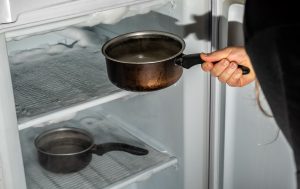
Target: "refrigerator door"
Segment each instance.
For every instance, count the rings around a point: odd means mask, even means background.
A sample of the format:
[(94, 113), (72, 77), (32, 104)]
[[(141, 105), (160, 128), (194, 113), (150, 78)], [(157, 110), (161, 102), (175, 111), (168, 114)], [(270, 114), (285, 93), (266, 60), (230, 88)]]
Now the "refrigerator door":
[(7, 53), (5, 43), (5, 38), (3, 34), (0, 34), (0, 62), (1, 60), (0, 69), (0, 108), (0, 171), (0, 189), (7, 189), (5, 188), (11, 189), (16, 188), (21, 189), (25, 189), (25, 181), (22, 162), (22, 158), (17, 124), (15, 106), (13, 96), (13, 91), (11, 87), (11, 77), (8, 64)]
[[(254, 82), (249, 85), (242, 88), (235, 88), (220, 84), (218, 80), (213, 79), (213, 86), (214, 90), (222, 91), (221, 95), (214, 95), (212, 103), (217, 111), (213, 111), (214, 119), (212, 127), (212, 157), (211, 188), (216, 189), (251, 189), (255, 188), (268, 189), (291, 189), (296, 188), (295, 173), (295, 168), (292, 151), (286, 140), (278, 128), (273, 118), (265, 115), (259, 107), (256, 95), (257, 90)], [(219, 10), (215, 10), (218, 22), (218, 48), (223, 48), (227, 46), (243, 46), (243, 32), (242, 28), (244, 7), (244, 4), (222, 1), (217, 3)], [(260, 97), (260, 102), (262, 106), (267, 112), (271, 112), (266, 101), (261, 92)]]

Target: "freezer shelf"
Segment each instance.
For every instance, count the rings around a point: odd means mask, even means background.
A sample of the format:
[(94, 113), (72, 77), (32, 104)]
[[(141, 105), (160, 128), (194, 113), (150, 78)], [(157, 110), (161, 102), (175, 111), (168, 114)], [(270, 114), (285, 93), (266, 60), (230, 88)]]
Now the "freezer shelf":
[[(24, 51), (10, 57), (10, 66), (16, 106), (16, 110), (19, 123), (23, 123), (29, 120), (54, 113), (66, 108), (86, 102), (95, 101), (88, 106), (92, 106), (123, 97), (130, 94), (123, 91), (111, 84), (107, 77), (105, 60), (99, 49), (93, 48), (84, 48), (79, 46), (71, 48), (62, 48), (62, 52), (49, 53), (49, 49), (38, 49), (28, 52)], [(24, 124), (23, 128), (29, 127)], [(76, 108), (72, 111), (79, 111)]]
[[(107, 115), (103, 114), (100, 110), (96, 111), (87, 110), (79, 113), (72, 119), (43, 127), (31, 127), (20, 131), (20, 136), (27, 183), (27, 187), (31, 189), (55, 189), (59, 188), (68, 189), (82, 189), (86, 188), (90, 189), (115, 188), (120, 188), (132, 183), (142, 180), (163, 169), (177, 164), (177, 159), (167, 153), (159, 151), (146, 144), (141, 140), (129, 133), (127, 130), (123, 129), (121, 123), (109, 119)], [(137, 156), (129, 154), (125, 152), (120, 152), (116, 151), (107, 153), (102, 156), (93, 155), (93, 158), (89, 166), (78, 172), (70, 174), (54, 174), (43, 169), (39, 164), (37, 160), (37, 154), (33, 142), (35, 137), (41, 132), (58, 127), (79, 127), (88, 131), (94, 136), (95, 143), (116, 142), (122, 142), (144, 148), (148, 150), (149, 154), (145, 156)]]

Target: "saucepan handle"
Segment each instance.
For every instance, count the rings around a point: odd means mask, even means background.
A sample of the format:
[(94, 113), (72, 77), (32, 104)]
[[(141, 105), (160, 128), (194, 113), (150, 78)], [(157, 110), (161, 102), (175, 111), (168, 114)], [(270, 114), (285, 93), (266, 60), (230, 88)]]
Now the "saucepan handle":
[(94, 153), (98, 155), (102, 155), (108, 152), (113, 151), (123, 151), (132, 154), (141, 156), (142, 155), (146, 155), (148, 154), (148, 150), (134, 146), (123, 143), (104, 143), (102, 144), (94, 145), (94, 147), (92, 149), (92, 153)]
[[(192, 66), (204, 63), (204, 61), (200, 58), (200, 54), (198, 53), (194, 54), (189, 54), (187, 55), (183, 54), (175, 59), (175, 63), (187, 69), (191, 68)], [(242, 65), (238, 65), (238, 69), (239, 67), (242, 71), (243, 75), (250, 73), (250, 69), (247, 67)]]

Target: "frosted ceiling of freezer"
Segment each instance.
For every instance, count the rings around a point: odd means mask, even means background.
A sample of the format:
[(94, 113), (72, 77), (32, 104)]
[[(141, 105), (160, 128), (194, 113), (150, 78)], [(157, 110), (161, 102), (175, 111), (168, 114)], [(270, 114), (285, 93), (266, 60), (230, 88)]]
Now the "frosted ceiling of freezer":
[[(72, 17), (91, 14), (120, 7), (125, 7), (128, 9), (129, 5), (137, 4), (146, 2), (151, 8), (154, 5), (161, 4), (161, 2), (167, 2), (167, 0), (151, 0), (153, 1), (145, 0), (51, 0), (47, 1), (33, 0), (2, 0), (0, 3), (0, 24), (5, 23), (9, 23), (16, 22), (13, 24), (20, 24), (36, 22), (48, 19), (52, 19), (56, 18), (63, 19), (66, 17), (70, 18), (70, 16)], [(143, 13), (145, 6), (138, 10), (135, 10), (137, 14)]]
[(8, 14), (4, 17), (0, 17), (1, 24), (2, 23), (11, 22), (15, 21), (17, 16), (22, 13), (27, 12), (52, 6), (64, 3), (70, 2), (73, 0), (53, 0), (49, 1), (29, 0), (23, 1), (19, 0), (5, 0), (0, 2), (0, 12)]

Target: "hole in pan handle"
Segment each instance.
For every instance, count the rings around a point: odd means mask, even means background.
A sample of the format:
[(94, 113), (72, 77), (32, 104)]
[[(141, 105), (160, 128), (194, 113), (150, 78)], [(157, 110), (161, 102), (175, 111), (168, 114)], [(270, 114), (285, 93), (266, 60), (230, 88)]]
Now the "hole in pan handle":
[(102, 155), (108, 152), (113, 151), (123, 151), (132, 154), (142, 156), (142, 155), (146, 155), (148, 154), (148, 150), (134, 146), (123, 143), (104, 143), (102, 144), (94, 145), (92, 152), (98, 155)]
[[(187, 55), (183, 54), (175, 59), (175, 63), (187, 69), (191, 68), (192, 66), (204, 63), (204, 61), (200, 58), (200, 54), (198, 53), (194, 54), (189, 54)], [(243, 75), (250, 73), (250, 69), (247, 67), (242, 65), (238, 65), (238, 69), (239, 67), (242, 71)]]

